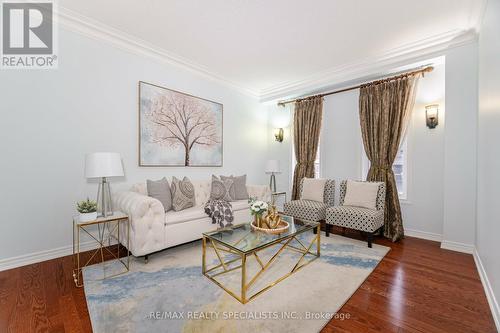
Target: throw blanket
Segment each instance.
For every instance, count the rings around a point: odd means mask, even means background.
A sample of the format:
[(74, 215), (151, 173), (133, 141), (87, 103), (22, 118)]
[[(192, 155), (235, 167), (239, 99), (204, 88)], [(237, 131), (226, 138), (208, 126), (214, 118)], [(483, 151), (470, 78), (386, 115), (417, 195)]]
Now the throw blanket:
[(205, 213), (212, 219), (213, 224), (217, 223), (222, 228), (229, 226), (231, 226), (234, 219), (232, 207), (231, 203), (223, 200), (219, 200), (209, 199), (204, 208)]

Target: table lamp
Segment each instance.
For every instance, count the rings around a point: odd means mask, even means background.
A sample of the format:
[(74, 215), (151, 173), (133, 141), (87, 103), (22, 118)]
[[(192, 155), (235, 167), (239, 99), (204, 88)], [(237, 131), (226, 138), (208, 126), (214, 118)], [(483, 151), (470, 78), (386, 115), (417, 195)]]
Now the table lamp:
[(113, 215), (113, 209), (109, 184), (107, 180), (108, 177), (115, 177), (124, 176), (124, 173), (120, 153), (98, 152), (96, 153), (91, 153), (86, 155), (85, 160), (85, 177), (88, 178), (102, 178), (101, 179), (98, 189), (97, 200), (99, 216), (105, 217)]
[(270, 178), (270, 188), (273, 193), (276, 192), (276, 183), (275, 174), (277, 174), (281, 173), (280, 166), (280, 164), (278, 160), (268, 160), (266, 164), (265, 173), (271, 175)]

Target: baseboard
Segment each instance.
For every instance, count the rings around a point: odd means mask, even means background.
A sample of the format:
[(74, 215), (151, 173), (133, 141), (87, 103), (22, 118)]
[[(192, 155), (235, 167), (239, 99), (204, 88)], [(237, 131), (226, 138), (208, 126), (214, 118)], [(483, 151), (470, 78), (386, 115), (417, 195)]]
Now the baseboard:
[(442, 235), (440, 234), (423, 231), (416, 230), (412, 229), (409, 229), (405, 228), (405, 235), (408, 236), (432, 241), (441, 242), (442, 240)]
[(474, 245), (456, 242), (450, 241), (442, 240), (441, 244), (441, 248), (443, 249), (470, 254), (473, 254), (475, 248)]
[[(73, 254), (73, 246), (71, 245), (66, 246), (48, 250), (32, 253), (14, 257), (4, 259), (0, 259), (0, 271), (2, 271), (27, 265), (36, 263), (61, 257)], [(98, 245), (95, 241), (89, 241), (80, 243), (80, 251), (84, 252), (85, 251), (96, 249)]]
[(474, 248), (473, 255), (479, 275), (490, 307), (490, 309), (497, 329), (500, 333), (500, 308), (495, 296), (492, 288), (481, 260), (476, 248), (475, 250)]

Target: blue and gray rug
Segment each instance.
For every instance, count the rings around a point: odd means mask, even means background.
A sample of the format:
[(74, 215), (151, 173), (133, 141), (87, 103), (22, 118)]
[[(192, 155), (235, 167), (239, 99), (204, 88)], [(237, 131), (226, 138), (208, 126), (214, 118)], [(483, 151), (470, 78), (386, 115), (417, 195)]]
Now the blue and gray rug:
[[(321, 240), (321, 257), (244, 305), (240, 303), (207, 278), (201, 274), (201, 242), (191, 243), (152, 255), (147, 265), (142, 259), (132, 259), (130, 273), (102, 280), (103, 268), (99, 265), (89, 266), (84, 271), (85, 292), (94, 333), (115, 332), (260, 332), (318, 332), (332, 318), (348, 321), (349, 313), (336, 313), (369, 275), (390, 249), (388, 247), (376, 245), (371, 249), (363, 242), (335, 235), (326, 238), (323, 233)], [(298, 252), (286, 250), (254, 286), (255, 292), (288, 271), (297, 261)], [(220, 280), (232, 290), (239, 292), (241, 270), (235, 270)], [(252, 256), (248, 261), (248, 276), (252, 276), (258, 269), (258, 264)], [(278, 248), (271, 248), (260, 256), (265, 262)], [(106, 266), (107, 273), (120, 268), (115, 261)], [(208, 263), (217, 264), (216, 256), (210, 253)], [(313, 233), (303, 237), (313, 237)]]

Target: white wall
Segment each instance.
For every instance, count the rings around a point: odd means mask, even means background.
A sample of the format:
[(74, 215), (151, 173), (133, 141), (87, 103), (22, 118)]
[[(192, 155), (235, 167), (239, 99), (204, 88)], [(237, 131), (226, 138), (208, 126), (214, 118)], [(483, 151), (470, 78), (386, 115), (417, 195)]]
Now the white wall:
[[(407, 138), (408, 162), (408, 191), (407, 200), (403, 201), (401, 205), (405, 228), (408, 235), (415, 235), (439, 240), (442, 233), (444, 212), (443, 203), (444, 188), (443, 184), (444, 164), (444, 141), (447, 128), (447, 119), (445, 99), (445, 65), (436, 65), (434, 71), (420, 79), (414, 108), (408, 130)], [(439, 125), (433, 129), (429, 129), (426, 125), (425, 106), (431, 104), (439, 104)]]
[(500, 298), (500, 256), (498, 235), (500, 235), (500, 227), (498, 211), (500, 180), (500, 150), (498, 145), (500, 141), (500, 42), (498, 35), (500, 28), (500, 0), (489, 0), (483, 21), (479, 42), (479, 96), (478, 129), (478, 172), (477, 213), (476, 247), (489, 282), (490, 290), (495, 297), (490, 298), (490, 304), (495, 304), (492, 309), (496, 319), (497, 326), (500, 330), (500, 310), (497, 302)]
[(291, 200), (291, 176), (293, 171), (291, 163), (292, 145), (292, 136), (291, 136), (293, 124), (293, 120), (290, 120), (290, 125), (284, 129), (284, 139), (281, 143), (276, 141), (273, 132), (276, 114), (282, 112), (286, 112), (291, 116), (293, 113), (293, 106), (288, 104), (285, 111), (282, 107), (278, 107), (275, 103), (270, 103), (265, 105), (266, 115), (267, 113), (269, 126), (268, 135), (268, 159), (276, 159), (280, 162), (281, 172), (280, 174), (276, 175), (277, 191), (283, 191), (287, 192), (287, 199)]
[(475, 236), (475, 231), (476, 163), (477, 107), (477, 43), (471, 43), (448, 51), (446, 55), (446, 94), (447, 116), (445, 142), (444, 195), (443, 247), (460, 249), (472, 252)]
[[(126, 188), (133, 183), (165, 176), (187, 176), (193, 179), (207, 179), (212, 174), (248, 174), (249, 183), (266, 183), (267, 179), (263, 172), (267, 147), (267, 116), (264, 109), (257, 101), (234, 90), (180, 68), (162, 63), (121, 50), (101, 41), (95, 40), (61, 29), (59, 37), (59, 70), (1, 71), (0, 76), (2, 118), (0, 126), (2, 161), (0, 165), (1, 187), (0, 259), (72, 245), (71, 218), (75, 211), (75, 202), (88, 196), (95, 197), (96, 184), (89, 184), (83, 176), (84, 153), (98, 151), (114, 151), (122, 154), (126, 175), (125, 179), (116, 179), (112, 184), (112, 189)], [(224, 166), (220, 168), (138, 168), (138, 83), (139, 79), (222, 103), (224, 107)]]

